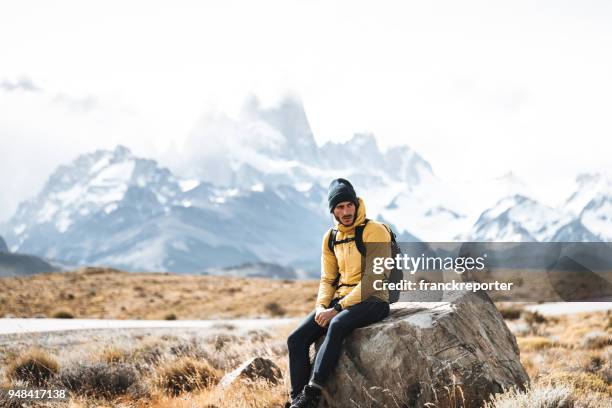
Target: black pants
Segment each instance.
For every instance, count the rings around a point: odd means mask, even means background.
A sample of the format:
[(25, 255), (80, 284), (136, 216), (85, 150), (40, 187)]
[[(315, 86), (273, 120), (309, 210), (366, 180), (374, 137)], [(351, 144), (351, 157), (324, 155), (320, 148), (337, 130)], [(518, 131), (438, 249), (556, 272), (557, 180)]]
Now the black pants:
[[(388, 316), (389, 312), (389, 304), (374, 298), (369, 298), (362, 302), (351, 306), (343, 310), (334, 317), (325, 328), (318, 325), (314, 320), (315, 311), (311, 312), (288, 338), (289, 366), (291, 381), (291, 398), (296, 398), (310, 379), (317, 384), (323, 386), (336, 364), (340, 354), (343, 339), (355, 329), (377, 322)], [(318, 351), (315, 359), (311, 377), (311, 365), (309, 355), (310, 346), (322, 335), (326, 336)], [(340, 300), (335, 298), (330, 305), (331, 308)]]

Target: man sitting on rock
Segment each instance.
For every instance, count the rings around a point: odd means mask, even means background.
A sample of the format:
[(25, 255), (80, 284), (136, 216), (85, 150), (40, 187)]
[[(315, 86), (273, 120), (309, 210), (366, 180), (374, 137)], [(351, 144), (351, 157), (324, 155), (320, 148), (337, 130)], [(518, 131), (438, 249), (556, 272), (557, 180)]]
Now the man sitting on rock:
[[(309, 314), (288, 338), (289, 366), (291, 381), (291, 403), (287, 403), (286, 407), (295, 408), (316, 408), (324, 385), (337, 363), (340, 354), (342, 342), (354, 329), (368, 325), (383, 319), (389, 315), (388, 291), (384, 290), (375, 291), (370, 288), (362, 287), (362, 255), (356, 244), (356, 228), (363, 231), (362, 240), (364, 244), (370, 242), (390, 242), (390, 234), (384, 225), (367, 219), (365, 205), (362, 199), (358, 198), (350, 181), (340, 178), (331, 182), (328, 194), (329, 209), (338, 224), (324, 235), (322, 249), (321, 276), (315, 310)], [(312, 370), (309, 354), (310, 345), (322, 336), (325, 336), (317, 353)]]

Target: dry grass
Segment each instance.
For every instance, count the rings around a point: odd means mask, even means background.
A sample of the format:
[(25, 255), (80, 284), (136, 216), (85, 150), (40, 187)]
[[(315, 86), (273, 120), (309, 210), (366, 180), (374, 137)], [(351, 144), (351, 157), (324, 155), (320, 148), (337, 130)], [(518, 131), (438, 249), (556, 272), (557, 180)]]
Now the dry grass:
[[(35, 316), (118, 319), (210, 319), (216, 318), (300, 316), (307, 314), (313, 307), (319, 282), (305, 280), (299, 281), (256, 278), (236, 278), (160, 273), (136, 273), (98, 268), (85, 268), (71, 272), (41, 274), (28, 277), (0, 278), (3, 289), (0, 295), (0, 316), (31, 317)], [(265, 298), (265, 302), (257, 301)]]
[(529, 326), (529, 331), (514, 330), (521, 353), (521, 360), (532, 381), (532, 386), (527, 393), (519, 393), (511, 391), (498, 397), (491, 406), (497, 408), (547, 407), (606, 408), (612, 406), (612, 347), (609, 342), (612, 328), (608, 327), (610, 312), (597, 312), (560, 316), (552, 318), (530, 313), (523, 313), (521, 320), (512, 322), (509, 327), (518, 329), (523, 325)]
[(161, 389), (170, 395), (176, 396), (182, 393), (208, 388), (216, 384), (219, 380), (219, 372), (215, 369), (206, 361), (201, 361), (191, 357), (183, 357), (179, 359), (168, 363), (159, 368), (157, 372), (157, 382)]
[(35, 349), (26, 350), (7, 366), (6, 371), (7, 379), (13, 381), (21, 381), (27, 384), (35, 386), (43, 386), (57, 374), (59, 370), (59, 365), (56, 359), (44, 350), (33, 348)]
[(489, 402), (485, 404), (485, 408), (573, 408), (575, 403), (575, 399), (573, 395), (573, 390), (569, 387), (565, 385), (559, 386), (541, 386), (529, 387), (525, 392), (521, 392), (514, 389), (502, 394), (498, 394)]
[(549, 339), (545, 337), (539, 336), (532, 336), (528, 337), (519, 337), (517, 340), (520, 350), (524, 352), (538, 351), (549, 348), (554, 347), (555, 343)]
[[(109, 341), (93, 336), (37, 351), (38, 355), (55, 356), (57, 366), (45, 381), (68, 382), (73, 391), (73, 399), (61, 407), (132, 407), (173, 408), (210, 407), (225, 408), (256, 407), (267, 408), (282, 407), (286, 400), (288, 383), (286, 338), (293, 326), (246, 332), (231, 324), (219, 324), (214, 332), (190, 337), (179, 331), (157, 336), (134, 334), (129, 342)], [(198, 319), (267, 316), (303, 316), (311, 310), (318, 285), (313, 281), (287, 281), (260, 279), (242, 279), (164, 274), (127, 273), (111, 270), (83, 270), (75, 272), (42, 275), (26, 278), (3, 278), (8, 289), (0, 293), (0, 313), (21, 316), (50, 315), (59, 310), (65, 310), (77, 317), (104, 318), (163, 318)], [(521, 353), (520, 358), (531, 379), (531, 385), (526, 392), (510, 391), (495, 397), (487, 407), (494, 408), (600, 408), (612, 406), (612, 313), (600, 312), (553, 317), (523, 311), (518, 304), (503, 304), (501, 311), (517, 339)], [(276, 384), (262, 380), (237, 382), (225, 388), (214, 384), (223, 376), (254, 355), (268, 358), (281, 368), (283, 380)], [(6, 343), (0, 346), (0, 370), (8, 383), (17, 383), (25, 377), (13, 375), (18, 361), (32, 361), (33, 351)], [(77, 352), (70, 348), (82, 349), (88, 343), (87, 351)]]

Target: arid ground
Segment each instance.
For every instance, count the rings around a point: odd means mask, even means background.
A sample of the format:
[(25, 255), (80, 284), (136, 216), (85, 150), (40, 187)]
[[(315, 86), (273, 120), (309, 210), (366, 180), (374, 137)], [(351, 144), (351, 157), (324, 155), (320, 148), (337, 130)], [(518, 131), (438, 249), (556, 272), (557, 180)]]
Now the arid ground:
[[(286, 338), (293, 325), (248, 330), (225, 322), (210, 329), (145, 329), (91, 330), (5, 335), (0, 335), (0, 383), (6, 387), (26, 386), (70, 388), (71, 400), (47, 405), (62, 407), (150, 407), (159, 408), (182, 407), (282, 407), (286, 399), (288, 386)], [(46, 317), (136, 319), (203, 319), (257, 317), (296, 317), (305, 315), (313, 306), (317, 285), (316, 281), (290, 281), (259, 279), (245, 279), (146, 273), (128, 273), (111, 270), (86, 269), (74, 272), (47, 274), (24, 278), (1, 278), (0, 317)], [(550, 317), (527, 311), (519, 304), (506, 303), (497, 305), (517, 339), (521, 352), (521, 360), (532, 381), (531, 388), (527, 393), (508, 392), (497, 396), (490, 406), (500, 408), (529, 407), (612, 407), (612, 314), (603, 311)], [(257, 379), (242, 377), (225, 387), (219, 384), (224, 375), (252, 357), (260, 357), (276, 365), (281, 374)], [(9, 400), (0, 398), (0, 406), (15, 406)]]

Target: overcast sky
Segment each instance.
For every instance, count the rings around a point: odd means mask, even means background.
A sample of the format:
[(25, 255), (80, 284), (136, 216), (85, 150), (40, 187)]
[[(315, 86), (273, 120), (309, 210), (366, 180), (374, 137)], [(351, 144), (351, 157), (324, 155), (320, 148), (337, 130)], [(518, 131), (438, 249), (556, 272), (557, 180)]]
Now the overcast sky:
[(139, 154), (160, 157), (172, 141), (182, 142), (202, 113), (214, 108), (234, 116), (249, 93), (258, 95), (266, 106), (275, 103), (286, 91), (300, 94), (317, 141), (349, 139), (354, 132), (372, 131), (383, 146), (408, 143), (431, 163), (436, 174), (448, 180), (492, 177), (510, 171), (554, 197), (581, 171), (611, 171), (612, 105), (612, 2), (606, 1), (352, 1), (98, 1), (75, 1), (3, 1), (0, 5), (0, 221), (10, 215), (19, 201), (36, 193), (52, 170), (83, 152), (125, 144)]

